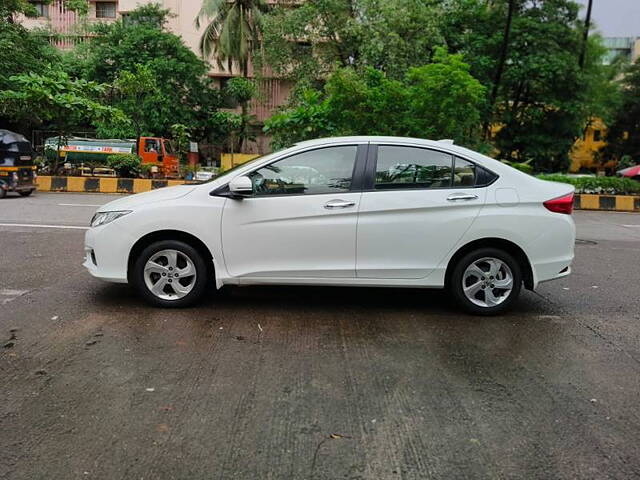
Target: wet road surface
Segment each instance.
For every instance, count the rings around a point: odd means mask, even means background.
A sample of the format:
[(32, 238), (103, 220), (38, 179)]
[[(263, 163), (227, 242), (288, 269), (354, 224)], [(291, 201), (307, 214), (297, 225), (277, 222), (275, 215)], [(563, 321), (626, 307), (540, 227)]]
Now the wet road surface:
[(106, 284), (90, 277), (81, 266), (83, 230), (87, 223), (97, 205), (107, 202), (111, 196), (36, 193), (35, 197), (0, 200), (0, 479), (263, 479), (638, 478), (640, 472), (640, 215), (590, 212), (575, 213), (579, 239), (573, 276), (540, 286), (537, 293), (525, 292), (513, 312), (498, 318), (476, 318), (460, 314), (441, 291), (391, 289), (258, 287), (229, 289), (188, 310), (161, 310), (145, 306), (127, 286)]

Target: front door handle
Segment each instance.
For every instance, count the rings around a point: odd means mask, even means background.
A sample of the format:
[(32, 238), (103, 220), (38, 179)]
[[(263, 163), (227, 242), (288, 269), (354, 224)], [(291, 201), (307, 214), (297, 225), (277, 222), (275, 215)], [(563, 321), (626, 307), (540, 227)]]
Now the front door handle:
[(355, 206), (355, 202), (351, 202), (337, 199), (338, 200), (332, 200), (326, 203), (324, 206), (325, 209), (330, 209), (347, 208)]
[(478, 196), (474, 194), (460, 193), (455, 193), (457, 194), (452, 194), (447, 197), (447, 201), (452, 201), (473, 200), (478, 198)]

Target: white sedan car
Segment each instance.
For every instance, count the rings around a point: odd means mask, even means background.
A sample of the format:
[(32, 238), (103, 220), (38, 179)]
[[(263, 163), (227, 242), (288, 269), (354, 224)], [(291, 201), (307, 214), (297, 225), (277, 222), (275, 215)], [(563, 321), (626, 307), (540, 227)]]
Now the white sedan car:
[(99, 208), (85, 237), (85, 266), (93, 276), (112, 282), (132, 283), (151, 304), (168, 307), (188, 306), (203, 296), (210, 279), (219, 289), (224, 285), (272, 284), (447, 288), (464, 309), (475, 314), (503, 313), (517, 298), (523, 285), (532, 290), (541, 282), (568, 276), (574, 255), (575, 228), (572, 218), (573, 186), (539, 180), (493, 159), (445, 141), (389, 137), (344, 137), (308, 141), (238, 166), (207, 183), (166, 188), (118, 199)]

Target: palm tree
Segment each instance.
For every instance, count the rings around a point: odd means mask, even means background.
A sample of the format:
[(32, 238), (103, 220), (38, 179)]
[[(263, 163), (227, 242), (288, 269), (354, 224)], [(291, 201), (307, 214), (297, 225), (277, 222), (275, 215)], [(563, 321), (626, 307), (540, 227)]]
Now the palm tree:
[(259, 44), (263, 14), (268, 8), (266, 0), (204, 0), (195, 22), (197, 29), (201, 26), (205, 20), (208, 21), (200, 41), (200, 50), (205, 59), (216, 55), (216, 60), (220, 68), (226, 67), (230, 72), (234, 62), (239, 66), (244, 77), (248, 77), (248, 67), (253, 49)]
[[(230, 73), (234, 62), (239, 66), (243, 77), (248, 78), (249, 61), (254, 48), (259, 45), (263, 15), (269, 9), (265, 0), (204, 0), (201, 8), (194, 23), (198, 29), (205, 20), (209, 22), (206, 26), (200, 41), (200, 50), (205, 59), (215, 55), (217, 64), (221, 68), (225, 68), (225, 64)], [(248, 125), (248, 101), (241, 101), (241, 119), (239, 145), (240, 149), (249, 136)]]

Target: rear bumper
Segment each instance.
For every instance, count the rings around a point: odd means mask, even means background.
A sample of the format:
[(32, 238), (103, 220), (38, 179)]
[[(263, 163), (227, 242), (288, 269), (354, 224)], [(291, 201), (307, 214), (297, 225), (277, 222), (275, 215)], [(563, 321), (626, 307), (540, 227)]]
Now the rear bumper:
[(533, 285), (534, 289), (540, 283), (562, 278), (571, 274), (571, 266), (574, 259), (574, 252), (576, 231), (574, 222), (569, 215), (553, 214), (555, 222), (549, 225), (547, 229), (528, 245), (527, 253), (533, 270)]
[(551, 265), (546, 265), (542, 268), (538, 267), (537, 270), (537, 284), (559, 279), (563, 278), (571, 274), (572, 270), (570, 264), (565, 266), (566, 262), (561, 262)]

